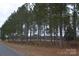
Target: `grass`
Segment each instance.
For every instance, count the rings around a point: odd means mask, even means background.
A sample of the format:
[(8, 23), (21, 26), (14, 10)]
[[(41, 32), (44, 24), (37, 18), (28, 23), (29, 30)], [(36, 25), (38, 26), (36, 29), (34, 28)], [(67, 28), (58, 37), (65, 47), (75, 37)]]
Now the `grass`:
[(61, 47), (60, 49), (60, 45), (59, 41), (56, 41), (54, 44), (54, 41), (51, 45), (51, 42), (41, 41), (43, 42), (36, 41), (26, 42), (22, 42), (18, 41), (20, 42), (14, 42), (12, 41), (8, 42), (7, 41), (3, 42), (3, 43), (11, 47), (24, 54), (25, 55), (39, 56), (51, 56), (56, 55), (54, 56), (59, 55), (57, 56), (63, 55), (67, 55), (65, 56), (70, 55), (68, 56), (75, 55), (79, 55), (79, 41), (68, 41), (70, 42), (66, 41), (63, 41), (62, 49)]

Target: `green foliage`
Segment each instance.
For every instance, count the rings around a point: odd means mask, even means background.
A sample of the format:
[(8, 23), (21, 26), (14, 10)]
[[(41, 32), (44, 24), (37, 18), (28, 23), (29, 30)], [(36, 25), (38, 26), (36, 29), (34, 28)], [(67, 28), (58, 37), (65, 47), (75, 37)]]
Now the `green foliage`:
[[(36, 3), (31, 5), (28, 3), (25, 4), (20, 7), (19, 7), (17, 11), (12, 13), (8, 18), (7, 20), (2, 27), (2, 32), (3, 32), (2, 36), (4, 37), (6, 35), (11, 35), (11, 33), (16, 33), (17, 31), (18, 34), (22, 34), (23, 30), (23, 24), (26, 24), (26, 26), (25, 26), (27, 30), (26, 29), (27, 33), (26, 34), (28, 35), (29, 28), (32, 32), (33, 30), (30, 29), (37, 29), (37, 28), (33, 26), (38, 25), (38, 37), (40, 32), (41, 34), (42, 25), (47, 26), (45, 25), (49, 25), (49, 28), (48, 29), (50, 34), (52, 35), (53, 31), (54, 33), (56, 28), (57, 32), (59, 31), (57, 30), (60, 26), (60, 33), (62, 33), (62, 29), (64, 24), (64, 28), (68, 25), (70, 21), (69, 16), (69, 14), (66, 14), (70, 12), (68, 11), (67, 10), (67, 4), (63, 3), (57, 3), (59, 4), (53, 3), (43, 3), (39, 4), (41, 3)], [(79, 8), (78, 4), (77, 3), (77, 8)]]

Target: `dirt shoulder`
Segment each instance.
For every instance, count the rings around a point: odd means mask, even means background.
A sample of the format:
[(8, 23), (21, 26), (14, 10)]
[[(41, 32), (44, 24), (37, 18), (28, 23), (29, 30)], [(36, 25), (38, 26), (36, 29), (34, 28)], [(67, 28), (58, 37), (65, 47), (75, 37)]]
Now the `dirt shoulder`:
[(68, 55), (79, 55), (79, 49), (73, 49), (75, 48), (71, 49), (67, 48), (68, 49), (61, 48), (57, 48), (45, 47), (41, 47), (28, 45), (20, 44), (13, 43), (3, 42), (5, 44), (12, 48), (13, 48), (17, 51), (18, 51), (26, 56), (28, 55), (31, 56), (54, 56), (65, 55), (63, 56)]

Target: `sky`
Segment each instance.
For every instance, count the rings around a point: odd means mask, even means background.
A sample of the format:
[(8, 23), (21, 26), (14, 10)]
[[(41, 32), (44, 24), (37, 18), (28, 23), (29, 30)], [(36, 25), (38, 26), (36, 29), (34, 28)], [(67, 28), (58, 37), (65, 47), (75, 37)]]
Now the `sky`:
[(0, 0), (0, 27), (4, 24), (7, 19), (11, 14), (12, 13), (15, 11), (17, 11), (18, 7), (22, 6), (25, 2), (26, 4), (26, 0)]

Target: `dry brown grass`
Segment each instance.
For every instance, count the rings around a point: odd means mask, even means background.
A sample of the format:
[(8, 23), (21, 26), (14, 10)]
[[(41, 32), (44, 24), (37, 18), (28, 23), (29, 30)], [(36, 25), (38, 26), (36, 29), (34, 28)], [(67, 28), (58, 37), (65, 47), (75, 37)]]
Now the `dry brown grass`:
[(2, 42), (9, 46), (15, 49), (17, 50), (15, 51), (18, 51), (24, 54), (24, 55), (28, 55), (39, 56), (52, 56), (55, 55), (55, 56), (59, 55), (57, 56), (62, 55), (79, 55), (79, 46), (78, 48), (79, 44), (78, 41), (72, 41), (70, 42), (64, 42), (63, 44), (63, 48), (60, 48), (60, 44), (59, 46), (60, 43), (59, 42), (51, 44), (50, 42), (40, 42), (42, 43), (38, 42), (28, 42), (27, 44), (19, 42), (18, 43), (16, 42)]

